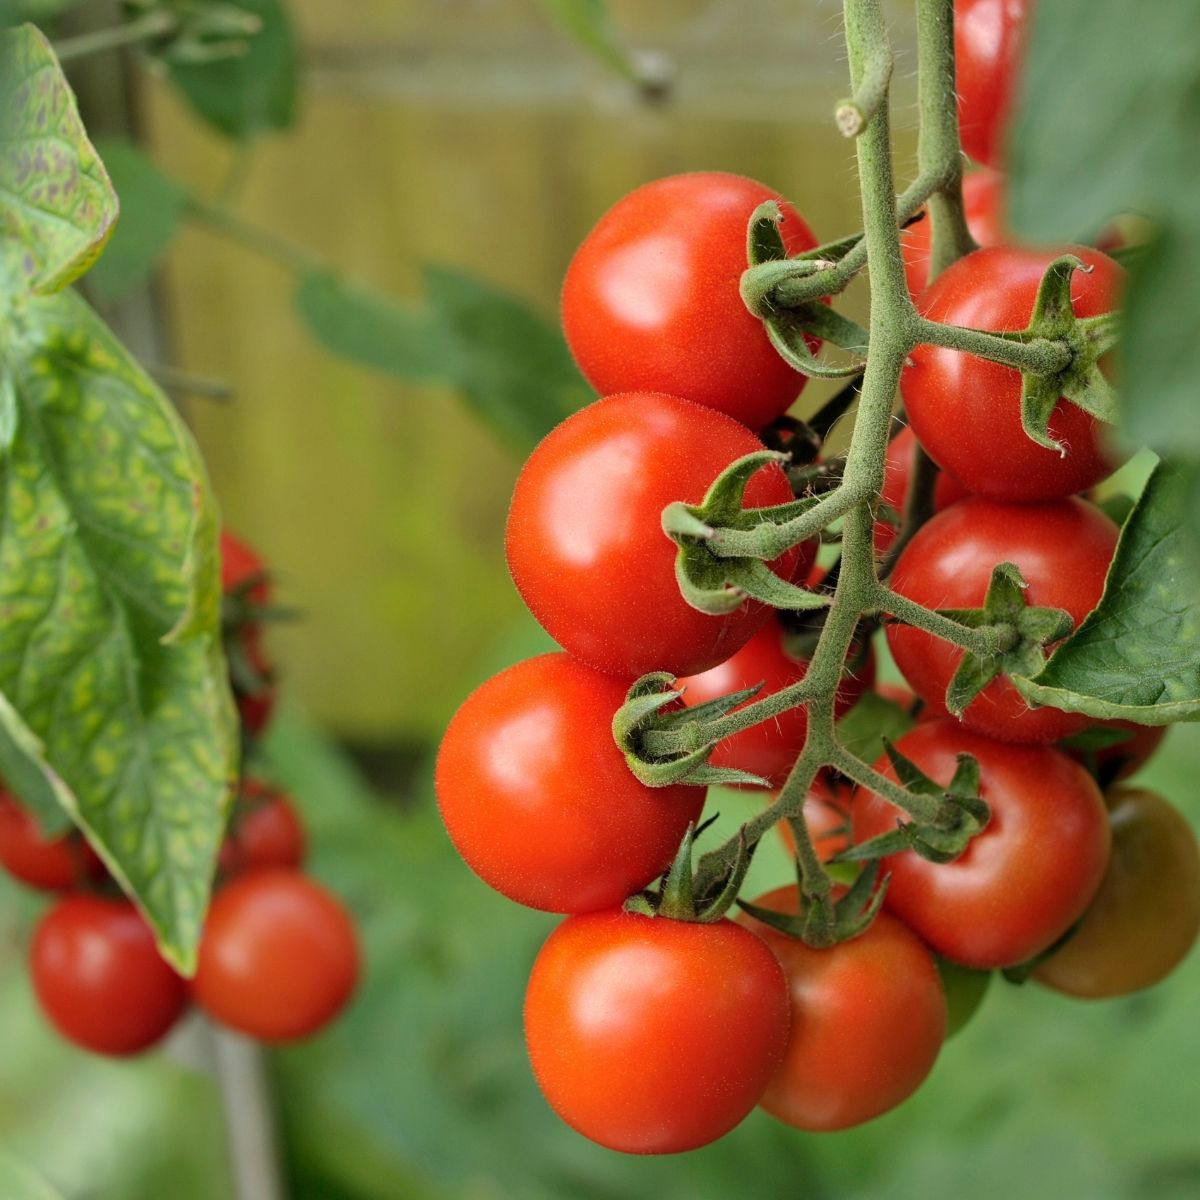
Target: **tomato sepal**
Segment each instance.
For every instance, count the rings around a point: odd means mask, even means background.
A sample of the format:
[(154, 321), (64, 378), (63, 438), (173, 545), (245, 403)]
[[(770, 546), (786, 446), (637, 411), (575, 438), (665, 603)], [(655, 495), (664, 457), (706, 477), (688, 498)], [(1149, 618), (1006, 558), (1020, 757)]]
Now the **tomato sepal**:
[(710, 924), (721, 920), (733, 905), (745, 879), (757, 842), (748, 841), (744, 829), (739, 830), (735, 854), (727, 869), (711, 884), (701, 890), (696, 887), (697, 873), (693, 865), (694, 839), (712, 823), (711, 819), (697, 827), (690, 825), (682, 838), (674, 859), (656, 892), (644, 891), (628, 899), (623, 906), (626, 912), (693, 923)]

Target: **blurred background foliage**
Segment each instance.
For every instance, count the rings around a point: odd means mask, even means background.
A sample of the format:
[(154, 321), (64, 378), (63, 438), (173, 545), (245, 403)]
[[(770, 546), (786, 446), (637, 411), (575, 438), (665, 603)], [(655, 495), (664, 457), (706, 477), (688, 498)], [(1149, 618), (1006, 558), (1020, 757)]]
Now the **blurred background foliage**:
[[(554, 919), (499, 901), (458, 862), (436, 821), (431, 757), (444, 722), (471, 687), (508, 662), (546, 648), (506, 577), (501, 541), (508, 496), (523, 454), (541, 431), (587, 397), (554, 331), (557, 290), (573, 248), (605, 207), (634, 186), (668, 172), (714, 167), (763, 178), (794, 200), (824, 238), (859, 227), (852, 149), (828, 119), (846, 79), (835, 0), (761, 0), (752, 11), (732, 0), (619, 0), (609, 5), (528, 0), (244, 1), (264, 24), (245, 57), (205, 65), (195, 52), (238, 31), (183, 23), (150, 47), (152, 72), (115, 53), (76, 58), (72, 76), (122, 196), (126, 216), (89, 292), (179, 400), (202, 446), (230, 525), (261, 547), (304, 619), (275, 635), (291, 707), (266, 746), (270, 771), (294, 790), (312, 830), (315, 872), (348, 899), (363, 925), (370, 969), (360, 1000), (326, 1037), (270, 1057), (290, 1192), (306, 1200), (704, 1200), (736, 1196), (881, 1200), (933, 1196), (1180, 1200), (1200, 1194), (1200, 1042), (1194, 1028), (1200, 957), (1150, 995), (1091, 1007), (997, 982), (975, 1021), (947, 1047), (930, 1082), (903, 1110), (846, 1135), (802, 1136), (758, 1114), (720, 1144), (680, 1159), (621, 1158), (578, 1139), (545, 1109), (525, 1063), (519, 1015), (527, 966)], [(166, 1052), (128, 1065), (96, 1061), (61, 1044), (37, 1019), (22, 962), (33, 905), (0, 880), (0, 1197), (213, 1200), (233, 1194), (220, 1091), (204, 1068), (203, 1030), (185, 1030)], [(48, 19), (61, 47), (120, 23), (121, 7), (103, 0), (7, 0), (5, 15)], [(1200, 737), (1193, 725), (1174, 730), (1144, 778), (1199, 819)], [(897, 163), (903, 177), (914, 165), (912, 5), (895, 2)], [(753, 868), (764, 886), (784, 879), (788, 866), (772, 841)], [(728, 792), (712, 799), (726, 828), (745, 816), (754, 800)], [(853, 291), (847, 311), (862, 318), (862, 291)], [(214, 5), (175, 7), (208, 20)], [(811, 384), (799, 412), (828, 392)]]

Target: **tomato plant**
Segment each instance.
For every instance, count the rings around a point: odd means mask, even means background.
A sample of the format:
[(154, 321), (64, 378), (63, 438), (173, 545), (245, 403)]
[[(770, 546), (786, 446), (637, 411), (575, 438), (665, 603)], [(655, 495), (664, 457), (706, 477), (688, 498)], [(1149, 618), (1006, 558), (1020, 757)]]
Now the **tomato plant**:
[[(937, 783), (949, 784), (960, 753), (978, 760), (981, 795), (992, 811), (989, 822), (954, 862), (934, 863), (907, 850), (884, 859), (891, 878), (884, 904), (938, 953), (962, 965), (986, 969), (1016, 965), (1047, 949), (1078, 919), (1096, 892), (1110, 856), (1110, 833), (1101, 793), (1082, 767), (1054, 748), (999, 743), (944, 720), (921, 723), (897, 742), (895, 748)], [(901, 813), (881, 796), (862, 790), (852, 808), (855, 841), (862, 841), (894, 829)], [(898, 776), (886, 757), (876, 767), (890, 779)]]
[[(592, 667), (631, 678), (654, 669), (684, 676), (708, 669), (737, 652), (769, 618), (769, 609), (751, 600), (725, 615), (709, 615), (689, 606), (680, 594), (674, 571), (674, 547), (661, 530), (661, 510), (672, 501), (700, 502), (718, 474), (738, 458), (763, 449), (761, 441), (730, 417), (673, 396), (638, 391), (609, 397), (587, 407), (558, 426), (529, 457), (517, 481), (507, 523), (506, 549), (513, 580), (532, 613), (562, 647)], [(745, 490), (747, 505), (786, 504), (793, 496), (781, 470), (774, 464), (756, 473)], [(780, 575), (790, 577), (797, 567), (797, 553), (790, 550), (771, 564)]]
[(1140, 990), (1163, 980), (1183, 959), (1200, 935), (1200, 853), (1193, 830), (1186, 819), (1157, 793), (1140, 788), (1120, 787), (1106, 795), (1112, 831), (1112, 855), (1096, 895), (1063, 946), (1036, 967), (1032, 977), (1055, 990), (1083, 998), (1106, 998)]
[[(823, 862), (829, 861), (851, 845), (850, 803), (852, 794), (850, 788), (831, 781), (824, 775), (818, 775), (814, 780), (804, 801), (803, 812), (808, 831), (818, 855)], [(785, 847), (794, 855), (796, 847), (794, 834), (788, 821), (777, 826)]]
[[(947, 1006), (938, 972), (926, 947), (901, 921), (882, 913), (864, 934), (829, 949), (817, 950), (750, 917), (739, 918), (766, 942), (783, 967), (791, 995), (791, 1031), (784, 1057), (762, 1098), (761, 1105), (775, 1117), (799, 1129), (817, 1131), (845, 1129), (874, 1118), (901, 1103), (919, 1087), (934, 1066), (946, 1034)], [(797, 887), (780, 888), (753, 901), (757, 907), (794, 914), (801, 909)]]
[(977, 161), (993, 167), (1002, 165), (1004, 144), (1024, 43), (1029, 0), (954, 0), (955, 44), (959, 125), (963, 150)]
[[(1099, 602), (1117, 541), (1117, 528), (1098, 508), (1078, 498), (1018, 508), (973, 496), (950, 506), (923, 526), (901, 554), (890, 582), (898, 593), (934, 609), (971, 609), (983, 606), (994, 567), (1003, 562), (1014, 563), (1025, 580), (1027, 604), (1066, 610), (1076, 627)], [(991, 681), (962, 714), (966, 726), (1006, 741), (1052, 742), (1077, 732), (1089, 723), (1086, 717), (1049, 707), (1031, 708), (1008, 679), (1001, 677)], [(892, 623), (886, 634), (898, 667), (914, 690), (934, 708), (942, 707), (948, 686), (962, 657), (962, 650), (917, 628)]]
[[(1021, 425), (1021, 374), (1008, 367), (947, 346), (917, 345), (900, 379), (906, 412), (915, 435), (938, 465), (958, 478), (970, 491), (999, 500), (1026, 502), (1052, 500), (1085, 490), (1110, 474), (1116, 464), (1105, 443), (1105, 426), (1082, 408), (1061, 398), (1049, 419), (1050, 436), (1062, 446), (1062, 452), (1034, 442)], [(1030, 320), (1041, 281), (1049, 265), (1063, 254), (1075, 255), (1088, 269), (1076, 271), (1071, 280), (1071, 300), (1077, 318), (1097, 316), (1117, 308), (1124, 272), (1109, 256), (1082, 245), (1043, 250), (997, 245), (971, 253), (949, 266), (918, 299), (924, 316), (943, 323), (997, 331), (1023, 330)]]
[(624, 701), (628, 684), (578, 663), (565, 654), (552, 654), (521, 662), (489, 680), (468, 698), (448, 726), (437, 759), (436, 788), (441, 816), (459, 853), (484, 881), (518, 903), (556, 912), (583, 912), (617, 905), (655, 879), (669, 864), (688, 825), (697, 820), (704, 802), (704, 789), (680, 785), (659, 790), (646, 786), (633, 777), (611, 735), (613, 716)]
[[(962, 195), (966, 224), (974, 240), (982, 247), (994, 246), (1007, 241), (1004, 223), (1003, 202), (1004, 178), (999, 172), (984, 168), (966, 174), (963, 180)], [(900, 239), (909, 291), (916, 297), (925, 289), (928, 279), (932, 237), (932, 222), (928, 214), (924, 214), (902, 231)]]
[(726, 413), (757, 430), (789, 409), (806, 380), (782, 359), (768, 340), (760, 321), (745, 308), (738, 289), (746, 263), (746, 227), (751, 214), (763, 201), (779, 200), (783, 216), (783, 237), (788, 253), (798, 253), (817, 244), (808, 226), (796, 210), (769, 187), (738, 175), (708, 171), (662, 178), (634, 190), (612, 207), (580, 245), (567, 271), (562, 294), (562, 321), (568, 343), (584, 374), (601, 395), (635, 391), (666, 392)]
[[(879, 499), (891, 508), (897, 517), (902, 518), (907, 501), (917, 443), (911, 428), (906, 427), (893, 437), (889, 443), (885, 463), (885, 476)], [(934, 510), (940, 511), (955, 501), (969, 494), (960, 482), (948, 472), (942, 471), (938, 475), (934, 491)], [(886, 551), (896, 538), (897, 526), (885, 519), (877, 519), (874, 525), (875, 545), (880, 552)]]
[(783, 1057), (789, 1027), (787, 988), (778, 961), (760, 938), (727, 920), (703, 924), (610, 911), (569, 917), (551, 934), (534, 963), (525, 1000), (525, 1035), (534, 1074), (550, 1106), (573, 1128), (603, 1146), (632, 1153), (673, 1153), (701, 1146), (727, 1133), (753, 1109)]
[(297, 872), (271, 868), (236, 878), (217, 893), (208, 913), (191, 990), (195, 1000), (210, 1016), (238, 1031), (266, 1042), (290, 1041), (312, 1035), (330, 1021), (350, 999), (360, 974), (360, 954), (356, 932), (348, 913), (332, 895)]
[(303, 865), (306, 853), (306, 836), (303, 824), (292, 800), (287, 794), (262, 780), (251, 777), (242, 781), (240, 796), (219, 856), (219, 869), (226, 877), (270, 867), (297, 869)]
[(139, 1053), (163, 1039), (185, 1010), (188, 996), (185, 983), (159, 955), (151, 930), (129, 901), (86, 895), (71, 895), (60, 898), (38, 924), (30, 951), (30, 969), (34, 990), (45, 1014), (64, 1037), (93, 1052), (121, 1057)]

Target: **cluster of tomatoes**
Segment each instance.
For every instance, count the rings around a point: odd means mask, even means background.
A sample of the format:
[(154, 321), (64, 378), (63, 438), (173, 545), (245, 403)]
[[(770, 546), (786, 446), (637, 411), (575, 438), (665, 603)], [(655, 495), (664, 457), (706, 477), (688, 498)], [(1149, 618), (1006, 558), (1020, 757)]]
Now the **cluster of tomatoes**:
[[(1000, 675), (952, 719), (943, 702), (964, 651), (915, 627), (885, 621), (888, 647), (912, 690), (881, 687), (914, 721), (894, 749), (929, 780), (948, 788), (963, 755), (974, 757), (990, 819), (957, 859), (936, 863), (908, 849), (886, 854), (884, 906), (864, 933), (820, 950), (754, 917), (645, 915), (624, 905), (666, 871), (706, 801), (703, 789), (682, 782), (652, 789), (635, 779), (613, 737), (612, 722), (636, 677), (653, 671), (674, 675), (682, 706), (760, 685), (759, 699), (805, 677), (802, 628), (751, 599), (730, 613), (704, 613), (684, 602), (660, 514), (674, 500), (696, 505), (726, 466), (765, 445), (759, 435), (789, 409), (805, 382), (778, 353), (739, 296), (749, 216), (763, 200), (778, 200), (789, 255), (816, 245), (804, 218), (764, 185), (735, 175), (696, 173), (654, 181), (621, 199), (588, 235), (570, 265), (563, 290), (563, 328), (579, 366), (602, 398), (567, 419), (534, 450), (517, 480), (505, 538), (510, 572), (530, 611), (566, 651), (515, 664), (466, 699), (445, 732), (435, 772), (439, 806), (453, 843), (479, 877), (515, 902), (566, 915), (537, 956), (526, 993), (525, 1036), (535, 1076), (551, 1107), (576, 1130), (610, 1148), (641, 1154), (687, 1150), (722, 1136), (758, 1105), (800, 1130), (841, 1130), (888, 1111), (918, 1088), (963, 1014), (949, 1005), (1001, 969), (1077, 996), (1110, 996), (1152, 985), (1180, 962), (1200, 931), (1200, 854), (1188, 823), (1158, 795), (1115, 783), (1138, 769), (1163, 731), (1104, 725), (1051, 708), (1032, 709)], [(898, 533), (888, 511), (903, 512), (918, 441), (940, 468), (935, 513), (902, 548), (887, 583), (930, 610), (982, 610), (996, 564), (1016, 564), (1028, 606), (1066, 610), (1077, 625), (1099, 600), (1117, 540), (1117, 526), (1083, 494), (1113, 470), (1100, 425), (1063, 400), (1049, 422), (1064, 456), (1035, 444), (1021, 426), (1019, 373), (961, 352), (920, 345), (901, 379), (907, 424), (890, 445), (874, 538), (880, 564)], [(983, 167), (965, 185), (970, 228), (983, 245), (926, 286), (931, 230), (924, 216), (901, 234), (908, 280), (919, 309), (931, 319), (990, 331), (1025, 329), (1045, 267), (1069, 250), (1092, 270), (1074, 275), (1071, 300), (1080, 318), (1115, 308), (1122, 269), (1095, 248), (1028, 249), (1004, 241), (1001, 175)], [(979, 0), (958, 4), (963, 143), (982, 162), (995, 166), (1024, 5)], [(884, 797), (822, 773), (804, 807), (822, 859), (896, 828), (905, 815)], [(782, 784), (804, 745), (808, 718), (802, 706), (717, 742), (708, 761)], [(794, 498), (788, 474), (769, 463), (751, 477), (743, 505), (769, 507)], [(815, 590), (824, 586), (812, 545), (800, 545), (769, 564), (779, 577)], [(843, 713), (874, 683), (874, 657), (860, 646), (849, 658), (835, 705)], [(756, 908), (799, 914), (801, 890), (793, 884), (756, 899)], [(891, 757), (875, 769), (899, 782)]]
[[(29, 812), (7, 793), (0, 793), (0, 864), (22, 884), (57, 896), (37, 925), (30, 952), (30, 970), (36, 996), (46, 1016), (65, 1038), (97, 1054), (134, 1055), (161, 1041), (193, 1003), (223, 1025), (263, 1041), (276, 1042), (310, 1035), (331, 1020), (351, 996), (360, 969), (357, 936), (350, 916), (333, 896), (301, 873), (306, 847), (305, 830), (288, 795), (257, 777), (244, 778), (219, 857), (216, 893), (206, 920), (195, 978), (186, 981), (161, 957), (148, 924), (112, 880), (100, 859), (78, 831), (47, 838)], [(273, 709), (274, 687), (262, 639), (262, 613), (270, 601), (269, 583), (259, 556), (227, 532), (222, 537), (222, 574), (227, 606), (226, 637), (234, 690), (247, 739), (263, 731)]]

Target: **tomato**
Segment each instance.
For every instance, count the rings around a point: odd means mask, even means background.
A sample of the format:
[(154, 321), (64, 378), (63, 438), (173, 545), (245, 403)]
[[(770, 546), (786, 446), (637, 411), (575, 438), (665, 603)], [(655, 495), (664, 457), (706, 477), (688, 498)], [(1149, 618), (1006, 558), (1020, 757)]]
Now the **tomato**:
[(1076, 997), (1103, 998), (1127, 994), (1150, 986), (1165, 978), (1186, 956), (1200, 933), (1200, 856), (1194, 832), (1185, 818), (1159, 795), (1146, 789), (1121, 787), (1107, 794), (1113, 842), (1111, 859), (1096, 896), (1064, 946), (1036, 968), (1032, 977), (1047, 986)]
[(228, 531), (223, 529), (221, 537), (222, 586), (226, 595), (237, 602), (225, 615), (224, 635), (227, 656), (238, 661), (232, 673), (232, 688), (244, 731), (252, 737), (260, 736), (273, 716), (276, 699), (273, 665), (263, 646), (262, 625), (252, 614), (253, 608), (267, 605), (271, 598), (271, 588), (265, 565), (257, 551)]
[(1071, 756), (1082, 763), (1097, 776), (1103, 786), (1132, 777), (1155, 754), (1167, 733), (1168, 726), (1144, 726), (1130, 721), (1114, 720), (1098, 723), (1094, 728), (1117, 730), (1127, 735), (1121, 741), (1093, 750), (1084, 750), (1072, 746), (1063, 747)]
[[(903, 519), (917, 447), (917, 441), (911, 429), (907, 427), (890, 440), (885, 460), (885, 477), (880, 499), (892, 508), (899, 519)], [(940, 471), (935, 484), (934, 497), (934, 510), (939, 511), (969, 494), (960, 482), (946, 471)], [(885, 520), (879, 519), (874, 522), (874, 541), (880, 554), (889, 548), (898, 534), (898, 527)]]
[(260, 605), (268, 603), (270, 598), (270, 587), (265, 564), (260, 554), (251, 546), (228, 530), (222, 530), (220, 537), (222, 588), (227, 595), (244, 591), (249, 601)]
[(44, 837), (35, 818), (6, 792), (0, 789), (0, 864), (14, 877), (30, 887), (46, 891), (68, 891), (92, 881), (103, 879), (106, 873), (104, 866), (91, 848), (79, 833), (73, 831), (56, 837)]
[[(981, 168), (964, 176), (962, 186), (963, 201), (968, 230), (980, 247), (997, 245), (1007, 240), (1003, 216), (1004, 178), (997, 172)], [(927, 212), (923, 212), (921, 217), (902, 231), (900, 237), (906, 277), (910, 293), (915, 296), (926, 288), (932, 244), (932, 223)]]
[(306, 851), (306, 839), (303, 825), (293, 803), (286, 793), (258, 779), (248, 778), (243, 780), (238, 804), (220, 851), (219, 868), (224, 875), (231, 876), (271, 867), (298, 869), (303, 863)]
[[(933, 518), (917, 532), (898, 559), (889, 583), (899, 593), (932, 609), (982, 607), (995, 564), (1015, 562), (1028, 585), (1025, 595), (1029, 605), (1065, 609), (1077, 626), (1098, 603), (1119, 534), (1116, 525), (1096, 507), (1080, 499), (1016, 507), (973, 496), (955, 504)], [(968, 727), (1004, 740), (1049, 743), (1078, 732), (1089, 724), (1088, 718), (1049, 707), (1031, 708), (1007, 678), (995, 678), (965, 710), (963, 720)], [(934, 708), (942, 707), (947, 687), (963, 653), (958, 647), (912, 627), (892, 623), (887, 629), (888, 646), (909, 685)]]
[[(947, 721), (921, 723), (896, 742), (897, 749), (937, 783), (949, 784), (960, 752), (975, 756), (980, 767), (981, 795), (991, 809), (991, 820), (953, 863), (935, 864), (907, 850), (885, 858), (883, 867), (892, 874), (884, 906), (915, 930), (933, 950), (956, 963), (981, 969), (1002, 968), (1021, 963), (1049, 947), (1078, 919), (1096, 892), (1108, 861), (1111, 837), (1103, 799), (1094, 781), (1081, 766), (1055, 748), (999, 743)], [(894, 829), (903, 815), (893, 804), (871, 793), (860, 790), (851, 809), (856, 843)], [(897, 776), (885, 756), (876, 768), (893, 780)]]
[(460, 855), (485, 882), (516, 902), (548, 911), (577, 912), (613, 907), (646, 886), (668, 867), (689, 824), (697, 821), (706, 796), (703, 788), (679, 785), (653, 789), (640, 783), (630, 771), (612, 736), (612, 717), (624, 701), (629, 682), (601, 674), (561, 653), (534, 658), (510, 667), (477, 689), (458, 710), (444, 735), (436, 764), (435, 783), (441, 816)]
[[(746, 915), (738, 918), (763, 939), (781, 963), (791, 991), (791, 1032), (784, 1058), (762, 1097), (761, 1106), (781, 1121), (803, 1130), (833, 1131), (861, 1124), (899, 1105), (917, 1089), (931, 1071), (946, 1035), (947, 1005), (936, 966), (928, 950), (902, 922), (882, 911), (864, 934), (827, 949), (814, 949)], [(769, 893), (754, 901), (759, 907), (789, 913), (798, 912), (799, 890), (793, 885)]]
[[(727, 661), (701, 674), (678, 680), (686, 705), (698, 705), (720, 696), (762, 683), (762, 690), (749, 703), (753, 703), (800, 681), (806, 673), (808, 662), (788, 655), (784, 631), (778, 620), (772, 617), (754, 637)], [(781, 787), (804, 745), (807, 732), (807, 713), (803, 705), (724, 739), (715, 746), (709, 761), (711, 765), (745, 770), (767, 779), (771, 788)], [(835, 701), (835, 713), (839, 716), (848, 711), (866, 689), (868, 671), (863, 670), (857, 678), (846, 676)], [(868, 672), (873, 676), (874, 665), (872, 656)]]
[[(1075, 405), (1061, 398), (1049, 421), (1050, 434), (1067, 448), (1065, 456), (1034, 442), (1022, 428), (1020, 406), (1021, 374), (1015, 369), (949, 348), (919, 345), (912, 351), (900, 381), (907, 416), (917, 438), (940, 467), (957, 477), (970, 491), (997, 499), (1024, 502), (1049, 500), (1084, 491), (1108, 475), (1116, 466), (1102, 443), (1106, 427)], [(1104, 253), (1080, 245), (1043, 249), (999, 246), (976, 251), (952, 264), (917, 300), (924, 315), (939, 322), (993, 331), (1013, 331), (1027, 328), (1043, 274), (1051, 262), (1065, 253), (1074, 254), (1093, 270), (1074, 272), (1071, 292), (1075, 315), (1085, 318), (1115, 310), (1124, 275), (1123, 269)]]
[[(516, 586), (536, 618), (562, 647), (594, 668), (631, 678), (659, 669), (678, 676), (705, 671), (738, 651), (769, 618), (770, 609), (749, 600), (732, 613), (713, 617), (690, 607), (681, 595), (674, 571), (676, 547), (661, 530), (661, 510), (672, 501), (699, 503), (716, 477), (734, 460), (762, 449), (761, 441), (729, 417), (670, 395), (630, 393), (602, 399), (569, 417), (542, 441), (527, 461), (516, 483), (506, 531), (507, 558)], [(782, 471), (772, 463), (752, 477), (745, 493), (747, 508), (789, 503), (793, 493)], [(798, 553), (792, 549), (771, 564), (780, 575), (790, 579), (798, 567)]]
[(524, 1012), (526, 1040), (534, 1075), (551, 1108), (579, 1133), (611, 1149), (640, 1154), (679, 1152), (705, 1145), (734, 1128), (755, 1106), (782, 1057), (790, 1026), (787, 990), (779, 964), (762, 940), (729, 920), (700, 924), (612, 911), (571, 916), (556, 928), (538, 954), (529, 981)]
[[(831, 784), (824, 773), (818, 773), (804, 801), (804, 814), (810, 836), (821, 862), (827, 862), (851, 845), (849, 833), (849, 795), (841, 788)], [(795, 855), (795, 841), (789, 821), (781, 821), (775, 827), (790, 855)]]
[[(740, 278), (747, 267), (747, 230), (750, 216), (761, 202), (781, 199), (772, 188), (740, 176), (718, 172), (699, 172), (660, 179), (633, 190), (608, 211), (584, 240), (568, 268), (562, 294), (562, 320), (567, 341), (583, 373), (601, 395), (631, 391), (668, 392), (723, 412), (757, 430), (789, 409), (806, 382), (772, 347), (761, 321), (746, 308), (739, 293)], [(789, 255), (817, 245), (808, 225), (790, 204), (780, 201), (784, 218), (781, 230)]]
[(187, 990), (183, 981), (159, 955), (151, 930), (129, 901), (77, 894), (61, 897), (39, 922), (31, 946), (30, 967), (33, 986), (42, 1010), (65, 1038), (95, 1053), (126, 1057), (146, 1049), (166, 1035), (187, 1007)]
[(261, 1041), (280, 1042), (308, 1036), (327, 1024), (343, 1007), (355, 989), (360, 969), (358, 940), (352, 919), (337, 899), (305, 876), (289, 870), (269, 869), (238, 877), (216, 893), (205, 923), (192, 990), (195, 999), (213, 1019)]
[(978, 162), (995, 167), (1002, 166), (1003, 149), (1025, 36), (1029, 0), (955, 0), (955, 34), (956, 80), (960, 134), (963, 150)]

